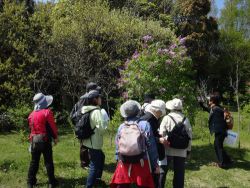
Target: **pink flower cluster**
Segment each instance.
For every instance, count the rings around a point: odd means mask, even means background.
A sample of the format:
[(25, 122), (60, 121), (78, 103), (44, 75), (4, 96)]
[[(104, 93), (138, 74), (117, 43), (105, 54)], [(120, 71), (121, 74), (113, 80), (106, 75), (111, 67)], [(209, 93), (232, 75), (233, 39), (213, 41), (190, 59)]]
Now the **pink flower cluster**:
[(146, 43), (154, 38), (150, 35), (144, 35), (146, 36), (142, 36), (144, 37), (142, 38), (145, 43)]

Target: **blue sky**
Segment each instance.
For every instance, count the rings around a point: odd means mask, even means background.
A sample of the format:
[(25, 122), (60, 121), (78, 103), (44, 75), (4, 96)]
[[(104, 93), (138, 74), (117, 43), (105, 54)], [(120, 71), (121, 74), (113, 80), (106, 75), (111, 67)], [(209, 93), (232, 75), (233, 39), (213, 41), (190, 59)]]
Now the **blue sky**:
[(215, 0), (217, 6), (220, 11), (221, 7), (222, 9), (224, 5), (224, 0)]

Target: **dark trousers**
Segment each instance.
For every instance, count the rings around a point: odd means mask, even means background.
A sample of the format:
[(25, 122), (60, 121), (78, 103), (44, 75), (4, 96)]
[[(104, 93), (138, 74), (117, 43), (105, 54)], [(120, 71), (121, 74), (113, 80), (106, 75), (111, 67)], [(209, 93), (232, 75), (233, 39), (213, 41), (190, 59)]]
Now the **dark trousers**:
[(160, 173), (159, 184), (158, 188), (164, 188), (165, 186), (167, 172), (168, 172), (171, 161), (173, 161), (174, 178), (173, 179), (173, 188), (182, 188), (184, 187), (184, 183), (185, 167), (185, 159), (184, 157), (168, 156), (167, 159), (167, 166), (160, 166)]
[(56, 180), (55, 181), (54, 171), (54, 167), (52, 153), (52, 146), (50, 142), (46, 142), (44, 143), (40, 143), (40, 147), (35, 148), (37, 147), (31, 149), (31, 156), (32, 156), (29, 168), (28, 174), (28, 178), (27, 183), (30, 184), (35, 185), (37, 181), (36, 176), (37, 173), (39, 168), (39, 163), (41, 154), (43, 154), (44, 159), (44, 163), (46, 168), (49, 181), (50, 184), (54, 184)]
[(226, 136), (226, 134), (222, 133), (216, 133), (215, 135), (214, 146), (215, 152), (220, 166), (221, 165), (226, 165), (231, 162), (231, 158), (228, 155), (224, 149), (223, 144), (224, 140)]
[(90, 167), (89, 171), (89, 175), (88, 175), (86, 187), (88, 188), (92, 188), (94, 185), (97, 178), (101, 178), (102, 176), (104, 165), (105, 160), (105, 156), (102, 150), (90, 149), (89, 150), (90, 163), (89, 167)]
[(160, 178), (159, 174), (152, 173), (152, 175), (154, 183), (155, 188), (158, 188), (159, 186), (159, 178)]

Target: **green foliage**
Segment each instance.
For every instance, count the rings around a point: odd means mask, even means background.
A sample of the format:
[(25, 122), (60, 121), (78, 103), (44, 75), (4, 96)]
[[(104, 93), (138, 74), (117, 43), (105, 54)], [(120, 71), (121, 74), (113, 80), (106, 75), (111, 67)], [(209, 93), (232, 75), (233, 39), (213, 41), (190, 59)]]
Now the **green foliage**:
[(200, 111), (196, 113), (194, 125), (192, 127), (192, 131), (196, 134), (193, 134), (193, 140), (198, 140), (198, 139), (202, 141), (209, 140), (209, 142), (211, 137), (208, 126), (208, 121), (209, 113), (202, 111)]
[(177, 95), (183, 98), (185, 102), (185, 106), (188, 113), (194, 117), (192, 113), (195, 111), (194, 106), (194, 83), (193, 79), (194, 71), (192, 70), (192, 66), (191, 59), (186, 56), (186, 48), (183, 46), (184, 38), (174, 41), (169, 41), (169, 45), (156, 41), (152, 42), (152, 36), (144, 36), (142, 46), (139, 50), (135, 52), (131, 59), (128, 59), (125, 65), (124, 70), (121, 70), (121, 78), (118, 84), (124, 87), (125, 90), (127, 90), (129, 98), (135, 98), (138, 100), (142, 101), (144, 93), (152, 93), (156, 95), (156, 97), (162, 99), (166, 101), (171, 99)]
[[(73, 99), (82, 95), (84, 86), (89, 81), (95, 81), (106, 89), (108, 94), (117, 89), (115, 84), (118, 73), (118, 68), (126, 58), (131, 55), (138, 45), (139, 38), (144, 35), (149, 34), (153, 34), (160, 40), (173, 38), (174, 34), (169, 30), (160, 26), (160, 23), (150, 20), (143, 20), (132, 15), (127, 10), (111, 10), (106, 1), (74, 1), (74, 4), (70, 1), (62, 1), (56, 4), (53, 9), (51, 17), (52, 29), (52, 35), (49, 48), (45, 46), (42, 59), (44, 63), (43, 68), (37, 76), (38, 78), (45, 74), (47, 78), (42, 80), (42, 84), (45, 88), (47, 79), (54, 86), (47, 89), (59, 96), (63, 94)], [(49, 65), (50, 69), (46, 69)]]
[(117, 3), (115, 7), (112, 0), (108, 0), (110, 1), (113, 8), (121, 7), (125, 8), (132, 12), (133, 14), (137, 15), (145, 20), (150, 19), (152, 19), (160, 21), (162, 27), (164, 27), (170, 29), (174, 31), (176, 29), (174, 23), (173, 19), (171, 15), (172, 10), (173, 6), (173, 1), (171, 0), (153, 0), (149, 1), (141, 0), (130, 0), (124, 1), (125, 3), (117, 5)]
[(116, 134), (117, 130), (120, 125), (124, 120), (121, 115), (120, 113), (120, 109), (118, 108), (119, 109), (115, 110), (114, 114), (109, 124), (109, 127), (108, 128), (111, 134)]
[(7, 1), (5, 1), (3, 9), (0, 15), (0, 105), (0, 111), (4, 111), (11, 105), (15, 106), (15, 101), (20, 98), (24, 101), (28, 101), (32, 94), (32, 90), (31, 86), (34, 79), (34, 75), (35, 65), (38, 61), (38, 53), (37, 49), (41, 40), (40, 41), (42, 27), (35, 21), (24, 3), (18, 3)]
[(234, 30), (240, 32), (244, 35), (244, 37), (249, 39), (250, 37), (250, 21), (250, 0), (235, 0), (233, 1), (229, 0), (225, 0), (225, 7), (222, 9), (221, 14), (219, 21), (222, 29), (225, 30)]
[(241, 125), (242, 129), (246, 128), (244, 129), (248, 128), (247, 129), (248, 134), (250, 134), (250, 122), (249, 118), (250, 110), (250, 103), (247, 104), (243, 107), (242, 112), (241, 120), (242, 126)]
[[(248, 79), (250, 75), (250, 43), (244, 39), (243, 35), (239, 32), (232, 30), (221, 30), (221, 36), (219, 42), (219, 46), (218, 44), (221, 56), (220, 54), (219, 60), (216, 66), (218, 69), (214, 71), (216, 72), (214, 73), (218, 75), (218, 77), (220, 72), (221, 76), (216, 78), (214, 79), (216, 80), (220, 79), (219, 83), (220, 81), (221, 90), (234, 92), (233, 88), (231, 87), (230, 78), (234, 84), (235, 83), (237, 74), (238, 74), (239, 78), (239, 92), (243, 94), (246, 92), (246, 84), (245, 84)], [(238, 72), (237, 69), (237, 65), (238, 67)]]
[(6, 113), (1, 113), (0, 116), (0, 132), (4, 132), (11, 131), (13, 128), (13, 124), (12, 126), (11, 121), (8, 113), (4, 112)]
[(22, 103), (18, 103), (15, 107), (11, 108), (8, 109), (8, 114), (10, 118), (10, 120), (16, 129), (21, 130), (28, 130), (28, 123), (27, 119), (29, 114), (32, 110), (32, 107), (30, 105), (20, 102)]

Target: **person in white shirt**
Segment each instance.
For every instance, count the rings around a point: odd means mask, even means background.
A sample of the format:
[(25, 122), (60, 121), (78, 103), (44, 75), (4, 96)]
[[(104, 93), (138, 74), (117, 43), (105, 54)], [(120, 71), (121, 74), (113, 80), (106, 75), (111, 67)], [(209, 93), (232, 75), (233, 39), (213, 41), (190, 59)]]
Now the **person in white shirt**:
[[(187, 157), (187, 153), (190, 153), (191, 149), (192, 129), (189, 121), (187, 117), (184, 121), (185, 115), (182, 112), (183, 107), (182, 102), (180, 99), (175, 98), (175, 99), (166, 102), (166, 108), (170, 110), (170, 113), (165, 116), (162, 121), (160, 125), (160, 134), (166, 139), (168, 138), (167, 133), (172, 131), (172, 130), (176, 124), (184, 120), (183, 124), (184, 123), (186, 131), (190, 139), (188, 147), (185, 149), (178, 149), (170, 147), (171, 146), (166, 147), (166, 158), (164, 161), (160, 161), (160, 169), (161, 167), (160, 173), (161, 171), (160, 178), (160, 187), (158, 188), (163, 188), (166, 180), (167, 171), (168, 171), (171, 161), (173, 161), (174, 175), (173, 182), (173, 187), (176, 188), (180, 188), (184, 187), (184, 183), (185, 163), (185, 158)], [(167, 162), (166, 164), (166, 160), (167, 158)]]

